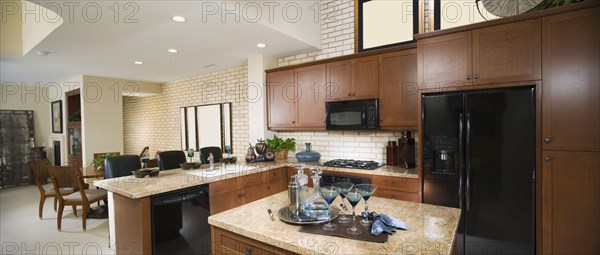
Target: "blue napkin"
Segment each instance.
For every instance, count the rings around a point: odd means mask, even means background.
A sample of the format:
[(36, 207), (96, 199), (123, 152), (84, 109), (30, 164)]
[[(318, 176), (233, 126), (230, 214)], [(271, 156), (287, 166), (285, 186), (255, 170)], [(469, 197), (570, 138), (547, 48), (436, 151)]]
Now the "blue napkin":
[(393, 235), (396, 231), (396, 229), (408, 230), (408, 224), (400, 220), (394, 218), (388, 215), (383, 214), (379, 214), (374, 217), (374, 221), (371, 230), (371, 234), (376, 236), (382, 233), (382, 232), (386, 232)]

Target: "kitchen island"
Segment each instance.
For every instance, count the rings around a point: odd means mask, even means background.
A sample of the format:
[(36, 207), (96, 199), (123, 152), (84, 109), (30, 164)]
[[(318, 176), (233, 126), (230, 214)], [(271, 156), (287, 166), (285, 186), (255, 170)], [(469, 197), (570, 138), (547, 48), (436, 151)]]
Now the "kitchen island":
[[(216, 169), (211, 170), (205, 165), (201, 169), (191, 170), (176, 169), (161, 171), (157, 177), (139, 179), (131, 176), (95, 181), (95, 186), (109, 191), (109, 219), (111, 243), (116, 249), (116, 254), (152, 254), (152, 202), (154, 196), (166, 193), (208, 184), (210, 205), (210, 214), (213, 215), (272, 195), (286, 190), (290, 174), (295, 173), (293, 166), (296, 162), (292, 160), (246, 164), (227, 165), (222, 168), (220, 164), (216, 164)], [(326, 172), (342, 174), (369, 176), (373, 180), (381, 180), (382, 184), (388, 184), (392, 188), (411, 190), (413, 197), (417, 196), (417, 192), (412, 190), (419, 177), (415, 169), (407, 171), (397, 167), (383, 166), (373, 171), (320, 166)]]
[[(212, 248), (213, 254), (323, 254), (331, 255), (336, 254), (451, 254), (460, 217), (460, 209), (374, 197), (369, 200), (369, 208), (374, 211), (392, 216), (407, 223), (409, 227), (408, 231), (399, 230), (384, 243), (368, 242), (336, 237), (304, 233), (299, 232), (300, 226), (285, 223), (278, 219), (277, 211), (288, 203), (287, 192), (282, 192), (271, 196), (209, 217), (208, 221), (212, 229)], [(364, 208), (364, 201), (362, 201), (356, 206), (357, 212)], [(272, 219), (267, 212), (269, 208), (275, 213)], [(339, 196), (333, 204), (341, 203)]]

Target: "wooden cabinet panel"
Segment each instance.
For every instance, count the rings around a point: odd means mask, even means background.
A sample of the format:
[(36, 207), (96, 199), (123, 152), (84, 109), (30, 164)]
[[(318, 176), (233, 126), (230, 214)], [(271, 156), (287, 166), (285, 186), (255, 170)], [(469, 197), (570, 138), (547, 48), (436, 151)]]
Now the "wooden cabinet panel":
[(326, 67), (323, 63), (322, 65), (310, 66), (296, 69), (296, 76), (298, 87), (298, 95), (296, 107), (297, 120), (296, 127), (302, 127), (325, 128), (325, 119), (326, 71)]
[(401, 200), (415, 202), (419, 203), (420, 201), (418, 194), (414, 193), (403, 192), (394, 190), (389, 190), (377, 188), (379, 189), (372, 195), (374, 196), (386, 198), (391, 199)]
[(385, 54), (380, 56), (380, 83), (379, 87), (380, 109), (380, 124), (382, 128), (407, 127), (417, 127), (419, 119), (418, 116), (418, 99), (417, 55), (415, 49)]
[(419, 187), (419, 183), (420, 183), (418, 179), (406, 178), (395, 177), (383, 176), (372, 176), (372, 183), (378, 186), (378, 188), (398, 191), (414, 193), (418, 193)]
[(496, 26), (475, 30), (472, 33), (473, 45), (473, 82), (481, 84), (511, 82), (518, 81), (528, 81), (541, 79), (541, 24), (540, 19), (535, 19), (519, 22)]
[(597, 254), (600, 249), (600, 193), (600, 152), (571, 152), (543, 151), (542, 174), (542, 236), (543, 254)]
[(241, 205), (255, 201), (262, 198), (266, 197), (267, 189), (268, 184), (261, 184), (250, 187), (243, 189), (240, 191), (240, 195), (242, 199)]
[(242, 198), (239, 190), (235, 190), (230, 192), (222, 193), (217, 195), (213, 195), (209, 193), (210, 207), (210, 214), (213, 215), (242, 205)]
[(379, 94), (379, 74), (378, 76), (379, 68), (379, 61), (378, 56), (370, 56), (368, 57), (364, 57), (351, 60), (352, 65), (352, 99), (357, 99), (378, 98)]
[(542, 127), (543, 150), (563, 150), (600, 151), (600, 33), (590, 31), (600, 31), (600, 7), (543, 18), (543, 55)]
[(473, 79), (467, 79), (467, 75), (472, 75), (472, 47), (471, 32), (468, 31), (424, 39), (418, 41), (418, 59), (419, 81), (421, 83), (421, 89), (440, 89), (450, 87), (470, 85)]
[(283, 70), (285, 71), (272, 72), (267, 75), (267, 89), (268, 101), (267, 105), (268, 115), (268, 128), (284, 128), (293, 127), (296, 121), (295, 112), (296, 88), (294, 70)]
[(225, 254), (256, 255), (273, 255), (294, 254), (290, 252), (277, 247), (256, 241), (222, 229), (211, 226), (211, 238), (212, 246), (211, 244), (212, 254)]
[(351, 85), (351, 65), (349, 60), (346, 60), (327, 64), (327, 101), (341, 100), (346, 99), (350, 97)]

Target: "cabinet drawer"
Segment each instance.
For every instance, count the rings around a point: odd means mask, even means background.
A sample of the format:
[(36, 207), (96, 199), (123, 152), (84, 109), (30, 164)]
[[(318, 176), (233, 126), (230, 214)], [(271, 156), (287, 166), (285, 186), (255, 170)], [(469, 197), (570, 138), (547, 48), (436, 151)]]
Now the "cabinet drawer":
[(253, 174), (238, 177), (239, 181), (239, 189), (243, 189), (251, 186), (260, 185), (266, 183), (268, 180), (269, 175), (269, 171), (266, 171)]
[(417, 193), (410, 193), (391, 190), (381, 189), (378, 188), (374, 194), (372, 195), (379, 197), (387, 198), (392, 199), (401, 200), (420, 203), (420, 201), (419, 197)]
[(275, 169), (269, 171), (269, 175), (268, 178), (269, 182), (272, 182), (277, 181), (281, 179), (285, 179), (287, 172), (286, 167), (284, 167)]
[(294, 254), (284, 250), (273, 246), (262, 243), (256, 241), (215, 227), (211, 227), (212, 231), (212, 246), (213, 254), (240, 254), (247, 255), (245, 254), (260, 255), (283, 254)]
[(381, 189), (400, 191), (412, 193), (418, 193), (419, 183), (418, 179), (403, 178), (397, 177), (377, 176), (373, 178), (372, 182), (376, 185)]
[(214, 196), (230, 192), (239, 190), (238, 179), (236, 178), (230, 178), (232, 179), (228, 179), (215, 182), (209, 184), (209, 196)]

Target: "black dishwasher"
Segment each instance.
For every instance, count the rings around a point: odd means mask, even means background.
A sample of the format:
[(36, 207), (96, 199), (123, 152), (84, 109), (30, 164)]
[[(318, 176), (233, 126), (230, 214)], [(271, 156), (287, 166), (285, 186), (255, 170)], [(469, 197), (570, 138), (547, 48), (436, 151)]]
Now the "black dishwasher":
[(210, 254), (210, 227), (207, 221), (210, 212), (208, 192), (208, 184), (161, 194), (152, 196), (152, 242), (154, 255), (167, 254)]

